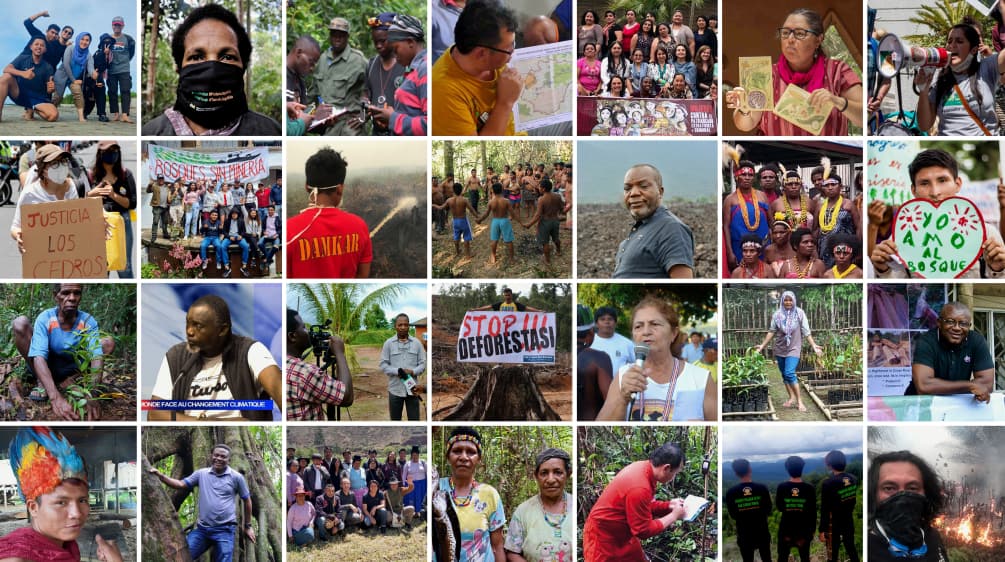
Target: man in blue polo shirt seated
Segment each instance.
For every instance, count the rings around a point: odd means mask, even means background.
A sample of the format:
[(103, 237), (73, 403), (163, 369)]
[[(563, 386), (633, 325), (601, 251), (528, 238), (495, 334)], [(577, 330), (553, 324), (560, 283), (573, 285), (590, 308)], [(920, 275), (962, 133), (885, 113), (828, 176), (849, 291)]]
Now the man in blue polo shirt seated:
[(243, 534), (253, 543), (257, 542), (252, 519), (252, 503), (249, 488), (243, 475), (229, 467), (230, 449), (226, 444), (218, 444), (212, 449), (212, 466), (199, 469), (180, 481), (163, 474), (154, 466), (147, 471), (172, 489), (189, 490), (198, 487), (198, 510), (199, 518), (196, 526), (186, 537), (192, 560), (196, 560), (215, 545), (214, 562), (232, 562), (235, 532), (237, 526), (235, 496), (241, 497), (244, 508)]
[(950, 302), (943, 305), (938, 318), (938, 326), (928, 331), (917, 339), (912, 365), (912, 380), (904, 395), (927, 394), (933, 395), (972, 394), (979, 402), (989, 402), (991, 393), (994, 389), (995, 367), (987, 340), (979, 332), (972, 332), (972, 314), (967, 306), (958, 302)]
[[(29, 396), (32, 400), (39, 401), (51, 400), (53, 413), (58, 420), (69, 421), (79, 420), (79, 416), (59, 390), (59, 385), (68, 378), (81, 372), (88, 363), (97, 383), (102, 382), (103, 356), (112, 353), (115, 344), (111, 337), (101, 337), (97, 321), (89, 314), (79, 309), (84, 285), (69, 283), (58, 283), (52, 285), (53, 297), (57, 306), (44, 310), (33, 323), (24, 315), (16, 317), (11, 324), (15, 346), (25, 362), (25, 380), (34, 386)], [(100, 405), (98, 401), (91, 401), (86, 404), (86, 418), (91, 421), (100, 419)]]

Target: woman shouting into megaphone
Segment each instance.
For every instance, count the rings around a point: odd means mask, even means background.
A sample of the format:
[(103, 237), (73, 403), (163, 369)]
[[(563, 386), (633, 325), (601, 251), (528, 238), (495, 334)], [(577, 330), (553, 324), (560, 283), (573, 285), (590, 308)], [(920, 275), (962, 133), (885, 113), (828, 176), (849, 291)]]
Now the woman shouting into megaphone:
[(1000, 73), (1005, 72), (1005, 51), (978, 60), (981, 45), (980, 34), (973, 25), (962, 23), (951, 28), (946, 45), (950, 58), (948, 68), (938, 69), (933, 75), (928, 68), (920, 68), (915, 80), (920, 89), (917, 113), (918, 125), (923, 130), (930, 130), (938, 117), (937, 134), (953, 136), (994, 136), (998, 134), (999, 126), (994, 109), (994, 93)]

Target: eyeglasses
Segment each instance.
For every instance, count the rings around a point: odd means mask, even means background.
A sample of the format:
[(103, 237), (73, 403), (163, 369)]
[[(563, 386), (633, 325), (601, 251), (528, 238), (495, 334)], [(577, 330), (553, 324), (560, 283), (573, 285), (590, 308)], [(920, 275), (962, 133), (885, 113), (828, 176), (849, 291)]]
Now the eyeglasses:
[(476, 46), (482, 47), (498, 53), (504, 54), (508, 56), (512, 56), (512, 55), (515, 50), (515, 42), (514, 44), (514, 48), (508, 51), (491, 46), (482, 44), (477, 44)]
[(942, 324), (948, 328), (952, 328), (957, 327), (964, 329), (969, 329), (973, 326), (971, 321), (963, 321), (950, 319), (946, 319), (940, 318), (939, 320)]
[(801, 28), (794, 29), (782, 27), (776, 30), (776, 37), (780, 39), (786, 40), (793, 36), (800, 41), (805, 40), (810, 34), (817, 35), (819, 34), (814, 31)]

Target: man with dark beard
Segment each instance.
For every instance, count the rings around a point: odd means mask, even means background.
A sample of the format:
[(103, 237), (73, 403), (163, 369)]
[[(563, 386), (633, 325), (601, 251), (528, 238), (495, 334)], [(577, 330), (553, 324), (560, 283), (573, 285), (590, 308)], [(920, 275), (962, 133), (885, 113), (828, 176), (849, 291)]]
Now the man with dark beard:
[(908, 451), (882, 453), (872, 460), (868, 473), (869, 491), (869, 509), (868, 546), (869, 560), (877, 562), (898, 562), (908, 559), (919, 562), (947, 562), (949, 558), (938, 531), (931, 524), (932, 520), (941, 513), (943, 505), (942, 485), (937, 474), (923, 459)]
[(624, 180), (624, 203), (635, 222), (627, 238), (619, 246), (613, 278), (693, 278), (694, 256), (694, 244), (691, 229), (661, 203), (664, 191), (661, 172), (652, 164), (636, 164), (627, 171)]

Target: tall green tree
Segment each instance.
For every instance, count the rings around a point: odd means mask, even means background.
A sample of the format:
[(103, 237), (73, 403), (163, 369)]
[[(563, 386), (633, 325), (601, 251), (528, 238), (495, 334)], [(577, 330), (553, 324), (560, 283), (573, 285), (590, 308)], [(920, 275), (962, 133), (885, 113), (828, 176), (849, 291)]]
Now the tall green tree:
[(379, 307), (390, 306), (404, 291), (404, 285), (397, 283), (386, 284), (376, 288), (370, 288), (356, 284), (342, 283), (344, 284), (290, 284), (290, 291), (300, 299), (289, 303), (289, 307), (313, 315), (320, 324), (327, 320), (331, 320), (330, 332), (342, 338), (346, 345), (346, 358), (351, 370), (359, 369), (359, 363), (352, 345), (359, 335), (368, 311), (375, 305)]
[[(982, 17), (976, 9), (964, 0), (939, 0), (932, 4), (921, 6), (915, 15), (909, 18), (910, 22), (928, 29), (929, 33), (909, 35), (905, 37), (910, 41), (923, 46), (944, 46), (951, 28), (962, 22), (964, 17), (970, 16), (978, 22), (982, 22)], [(990, 34), (990, 26), (984, 25), (985, 35)]]
[(366, 312), (363, 322), (364, 325), (367, 330), (386, 329), (392, 327), (387, 319), (385, 311), (378, 304), (374, 303)]

